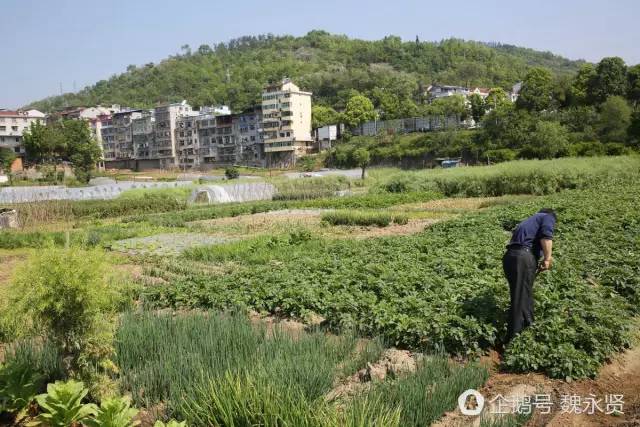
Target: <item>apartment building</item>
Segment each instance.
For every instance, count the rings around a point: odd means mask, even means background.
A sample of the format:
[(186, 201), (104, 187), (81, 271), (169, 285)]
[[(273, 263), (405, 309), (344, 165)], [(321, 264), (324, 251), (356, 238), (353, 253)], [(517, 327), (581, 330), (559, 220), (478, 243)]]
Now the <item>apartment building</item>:
[(267, 167), (288, 167), (294, 165), (297, 158), (310, 152), (313, 147), (313, 140), (311, 134), (311, 99), (312, 93), (302, 91), (289, 79), (285, 79), (278, 83), (266, 86), (262, 95), (262, 124), (265, 159)]
[(198, 145), (197, 151), (199, 159), (200, 165), (204, 167), (210, 165), (217, 163), (217, 138), (216, 134), (217, 130), (216, 121), (216, 114), (205, 112), (196, 117), (196, 126)]
[(159, 160), (152, 157), (151, 152), (155, 136), (155, 118), (153, 110), (144, 110), (139, 117), (133, 118), (131, 125), (131, 129), (134, 155), (136, 162), (135, 169), (148, 169), (159, 168)]
[(45, 114), (37, 110), (19, 111), (0, 109), (0, 147), (4, 147), (13, 150), (20, 159), (15, 164), (15, 169), (20, 169), (22, 164), (22, 157), (24, 157), (25, 152), (22, 140), (23, 132), (29, 128), (33, 122), (44, 122), (45, 118)]
[(232, 164), (236, 163), (236, 149), (237, 135), (234, 134), (233, 129), (233, 115), (216, 116), (216, 163), (223, 164)]
[(197, 126), (199, 121), (198, 119), (202, 114), (198, 111), (189, 111), (180, 116), (176, 119), (175, 132), (177, 158), (178, 164), (181, 169), (194, 168), (200, 165), (199, 143)]
[(158, 159), (160, 168), (169, 168), (178, 166), (175, 133), (176, 127), (176, 119), (180, 116), (184, 115), (193, 110), (187, 102), (183, 100), (183, 102), (166, 104), (159, 106), (154, 109), (155, 123), (155, 138), (150, 151), (151, 157)]
[(236, 163), (248, 166), (262, 167), (265, 166), (265, 161), (264, 147), (262, 135), (262, 111), (261, 106), (256, 106), (243, 112), (233, 116), (233, 127), (236, 138), (237, 145), (236, 154)]

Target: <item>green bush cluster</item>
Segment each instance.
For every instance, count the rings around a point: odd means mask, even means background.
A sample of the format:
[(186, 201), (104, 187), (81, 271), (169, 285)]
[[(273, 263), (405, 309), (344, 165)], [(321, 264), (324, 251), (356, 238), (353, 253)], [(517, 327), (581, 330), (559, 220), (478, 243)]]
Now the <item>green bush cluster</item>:
[(322, 314), (330, 324), (339, 327), (355, 327), (367, 333), (382, 336), (390, 342), (421, 349), (443, 349), (450, 353), (472, 354), (503, 341), (506, 331), (506, 314), (509, 296), (501, 265), (501, 257), (512, 226), (541, 207), (550, 205), (560, 212), (555, 246), (556, 264), (554, 270), (540, 275), (535, 288), (536, 323), (507, 346), (504, 365), (514, 371), (543, 371), (554, 377), (581, 377), (594, 375), (598, 367), (607, 357), (629, 345), (630, 318), (640, 307), (640, 259), (637, 254), (637, 237), (640, 233), (640, 218), (636, 206), (640, 191), (639, 184), (620, 185), (612, 184), (589, 190), (571, 190), (513, 205), (503, 205), (432, 226), (420, 235), (373, 239), (329, 241), (314, 239), (296, 245), (262, 246), (245, 256), (239, 251), (233, 253), (234, 269), (223, 275), (211, 275), (193, 266), (187, 273), (181, 272), (178, 265), (166, 264), (154, 274), (171, 276), (171, 285), (149, 287), (144, 292), (147, 305), (153, 306), (225, 308), (238, 305), (297, 317), (311, 311)]
[(392, 223), (403, 225), (408, 223), (408, 216), (405, 214), (400, 214), (382, 211), (341, 210), (336, 210), (322, 214), (322, 221), (332, 225), (365, 226), (371, 226), (384, 227), (388, 226)]

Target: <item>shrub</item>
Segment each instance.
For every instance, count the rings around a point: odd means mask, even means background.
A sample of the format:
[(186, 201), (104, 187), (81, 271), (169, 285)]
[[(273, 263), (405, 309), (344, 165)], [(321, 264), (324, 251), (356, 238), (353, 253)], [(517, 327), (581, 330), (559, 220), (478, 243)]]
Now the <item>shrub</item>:
[(225, 170), (225, 177), (230, 180), (239, 178), (240, 174), (238, 169), (235, 167), (227, 167)]
[(515, 159), (517, 155), (517, 151), (511, 149), (503, 148), (504, 149), (487, 150), (484, 155), (488, 160), (494, 163), (497, 163), (511, 161)]
[(118, 297), (117, 290), (105, 280), (106, 271), (103, 255), (96, 251), (83, 251), (72, 248), (63, 250), (47, 249), (32, 255), (26, 263), (18, 269), (8, 291), (9, 298), (6, 310), (21, 323), (21, 334), (29, 336), (44, 336), (60, 349), (70, 374), (85, 377), (94, 376), (96, 367), (108, 370), (112, 353), (113, 313)]
[(47, 394), (37, 395), (36, 399), (43, 412), (36, 417), (34, 421), (53, 427), (67, 427), (85, 422), (96, 413), (96, 407), (92, 404), (82, 404), (82, 399), (87, 395), (88, 391), (81, 382), (71, 380), (67, 382), (56, 382), (47, 386)]
[(408, 217), (403, 214), (393, 214), (388, 212), (378, 211), (364, 211), (338, 210), (337, 211), (327, 212), (322, 215), (322, 221), (334, 225), (365, 226), (369, 226), (386, 227), (392, 223), (401, 224), (406, 224), (408, 221)]

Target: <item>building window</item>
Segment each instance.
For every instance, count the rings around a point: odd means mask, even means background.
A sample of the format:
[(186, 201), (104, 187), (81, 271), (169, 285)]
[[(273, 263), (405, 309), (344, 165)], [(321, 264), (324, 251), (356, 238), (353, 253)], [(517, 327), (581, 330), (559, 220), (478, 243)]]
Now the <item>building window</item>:
[(6, 131), (6, 126), (0, 126), (0, 131)]
[(18, 126), (12, 126), (11, 129), (12, 127), (12, 131), (18, 131)]

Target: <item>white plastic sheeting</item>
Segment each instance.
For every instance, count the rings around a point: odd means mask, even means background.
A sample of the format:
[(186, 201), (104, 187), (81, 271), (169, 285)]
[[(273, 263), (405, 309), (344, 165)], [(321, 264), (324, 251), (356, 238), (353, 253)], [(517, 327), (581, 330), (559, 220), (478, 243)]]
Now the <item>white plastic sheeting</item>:
[(244, 183), (220, 185), (209, 185), (200, 187), (193, 191), (190, 198), (191, 203), (197, 202), (206, 203), (221, 203), (242, 202), (260, 200), (271, 200), (276, 192), (276, 188), (272, 184), (261, 182), (259, 183)]
[(114, 184), (96, 185), (95, 186), (71, 188), (62, 186), (42, 186), (20, 187), (6, 187), (0, 189), (0, 203), (19, 203), (52, 200), (97, 200), (112, 199), (118, 197), (122, 192), (133, 189), (142, 188), (174, 188), (184, 186), (192, 185), (192, 183), (187, 181), (165, 182), (140, 182), (126, 181)]

